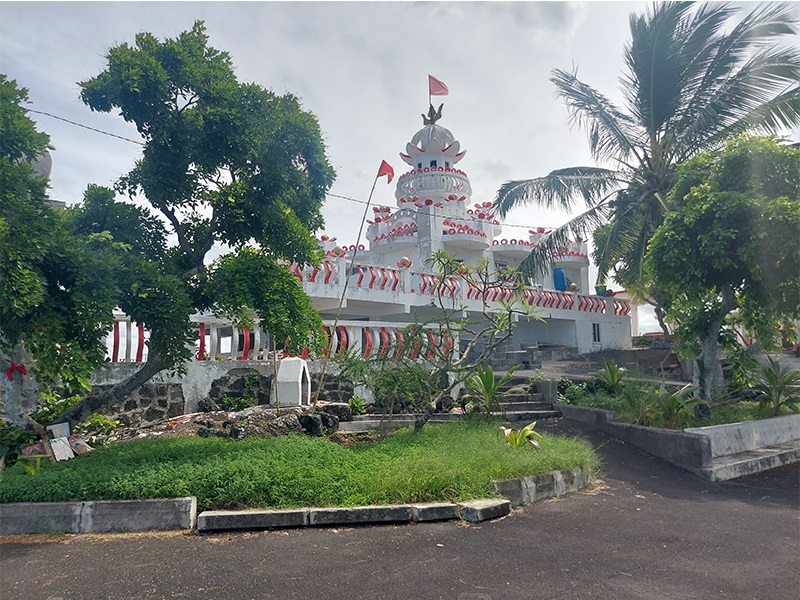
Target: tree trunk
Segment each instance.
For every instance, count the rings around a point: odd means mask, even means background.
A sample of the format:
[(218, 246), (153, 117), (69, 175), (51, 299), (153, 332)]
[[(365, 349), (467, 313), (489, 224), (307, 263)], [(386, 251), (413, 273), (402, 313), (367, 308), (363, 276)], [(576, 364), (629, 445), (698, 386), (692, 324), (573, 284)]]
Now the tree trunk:
[(104, 392), (96, 396), (89, 396), (58, 417), (57, 422), (68, 421), (71, 425), (79, 423), (102, 408), (122, 399), (140, 387), (158, 373), (165, 369), (166, 365), (156, 353), (151, 352), (147, 360), (141, 368), (126, 379)]
[(727, 285), (722, 291), (722, 303), (719, 309), (710, 319), (702, 344), (700, 353), (695, 359), (693, 379), (693, 384), (697, 387), (702, 398), (709, 401), (724, 395), (726, 391), (726, 386), (720, 361), (720, 354), (719, 339), (722, 323), (726, 315), (736, 307), (736, 299), (731, 288)]
[[(10, 421), (25, 433), (32, 433), (42, 437), (46, 434), (43, 426), (32, 419), (29, 414), (36, 406), (39, 397), (38, 386), (33, 373), (25, 375), (20, 371), (15, 370), (10, 373), (13, 380), (9, 380), (5, 372), (0, 371), (0, 376), (3, 380), (3, 400), (5, 411)], [(22, 343), (15, 348), (13, 361), (17, 363), (31, 366), (32, 358), (26, 351)], [(10, 366), (10, 359), (8, 364), (4, 369)]]
[(659, 304), (654, 304), (654, 313), (656, 317), (658, 323), (661, 328), (664, 335), (670, 335), (669, 329), (664, 319), (664, 311), (663, 307)]

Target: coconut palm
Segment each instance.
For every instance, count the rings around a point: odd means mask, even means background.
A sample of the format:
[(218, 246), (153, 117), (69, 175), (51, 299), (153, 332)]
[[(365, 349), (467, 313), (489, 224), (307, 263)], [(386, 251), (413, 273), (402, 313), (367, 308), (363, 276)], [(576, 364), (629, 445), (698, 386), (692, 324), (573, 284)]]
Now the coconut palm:
[(582, 199), (586, 209), (543, 239), (522, 265), (530, 275), (544, 272), (570, 237), (596, 233), (594, 258), (598, 265), (598, 284), (604, 283), (612, 269), (616, 280), (644, 300), (649, 286), (644, 276), (643, 259), (648, 241), (670, 209), (666, 198), (675, 181), (675, 165), (702, 151), (719, 148), (725, 140), (745, 132), (772, 133), (800, 124), (800, 51), (797, 44), (780, 44), (784, 37), (798, 32), (797, 8), (783, 3), (757, 7), (734, 25), (738, 9), (731, 4), (671, 2), (654, 4), (644, 15), (630, 15), (631, 42), (623, 49), (627, 71), (620, 81), (625, 108), (618, 107), (601, 93), (578, 79), (576, 73), (555, 69), (551, 79), (568, 108), (572, 122), (587, 132), (593, 159), (601, 166), (560, 169), (540, 178), (505, 182), (498, 192), (493, 205), (499, 215), (504, 217), (512, 207), (533, 202), (547, 208), (573, 210)]

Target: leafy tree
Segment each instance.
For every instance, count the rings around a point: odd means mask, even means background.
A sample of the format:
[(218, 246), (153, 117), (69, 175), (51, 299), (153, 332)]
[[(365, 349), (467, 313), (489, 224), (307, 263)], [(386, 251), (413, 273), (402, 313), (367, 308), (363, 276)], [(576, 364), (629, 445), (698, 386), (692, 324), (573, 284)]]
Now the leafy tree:
[[(64, 416), (73, 420), (125, 395), (163, 369), (179, 370), (188, 357), (188, 314), (207, 309), (229, 314), (237, 323), (248, 324), (257, 319), (276, 335), (290, 337), (289, 347), (320, 346), (321, 322), (297, 281), (280, 266), (283, 260), (314, 264), (322, 255), (312, 232), (322, 224), (320, 207), (335, 174), (326, 157), (316, 116), (303, 110), (293, 95), (278, 96), (254, 84), (238, 82), (228, 53), (210, 47), (203, 22), (196, 22), (191, 30), (161, 42), (149, 33), (137, 34), (134, 45), (122, 44), (109, 50), (105, 71), (81, 84), (81, 98), (93, 110), (108, 112), (118, 108), (122, 117), (136, 126), (144, 141), (144, 152), (131, 171), (119, 180), (116, 190), (132, 198), (145, 198), (162, 219), (101, 194), (93, 196), (76, 218), (83, 232), (107, 230), (130, 246), (132, 257), (138, 257), (126, 274), (127, 301), (119, 306), (134, 318), (138, 312), (151, 332), (147, 362), (134, 377), (97, 398), (89, 398)], [(124, 223), (133, 212), (150, 234), (132, 238)], [(231, 249), (209, 270), (208, 254), (219, 241)], [(166, 241), (174, 236), (178, 245), (168, 246)]]
[(45, 154), (49, 146), (49, 136), (37, 131), (23, 106), (27, 99), (27, 91), (0, 75), (0, 237), (0, 367), (11, 370), (2, 374), (5, 411), (14, 423), (25, 431), (41, 433), (43, 428), (29, 415), (38, 398), (36, 384), (47, 386), (58, 382), (68, 389), (85, 389), (92, 369), (102, 363), (105, 351), (104, 338), (112, 323), (118, 288), (115, 274), (125, 250), (106, 233), (77, 235), (62, 213), (48, 205), (46, 178), (34, 172), (31, 162)]
[(695, 382), (704, 398), (711, 399), (724, 393), (725, 385), (719, 360), (721, 337), (725, 331), (727, 318), (735, 311), (738, 320), (767, 347), (776, 337), (776, 327), (782, 320), (800, 317), (800, 149), (780, 145), (772, 138), (745, 137), (728, 143), (723, 150), (699, 155), (678, 168), (678, 179), (668, 200), (674, 208), (652, 239), (646, 259), (657, 294), (667, 309), (668, 316), (678, 324), (677, 337), (683, 341), (683, 352), (695, 355)]
[(781, 37), (798, 33), (797, 8), (779, 2), (754, 9), (734, 24), (739, 8), (729, 3), (659, 2), (642, 15), (634, 14), (630, 17), (631, 41), (623, 50), (627, 71), (620, 80), (625, 108), (617, 106), (597, 90), (579, 80), (576, 73), (555, 69), (551, 80), (570, 111), (571, 121), (587, 131), (593, 159), (612, 166), (583, 166), (556, 170), (543, 177), (506, 182), (498, 192), (493, 205), (502, 216), (515, 206), (535, 202), (545, 207), (572, 210), (581, 199), (587, 209), (554, 231), (535, 248), (522, 267), (529, 272), (544, 271), (571, 235), (584, 236), (595, 228), (595, 260), (598, 265), (598, 283), (603, 283), (613, 270), (616, 281), (645, 300), (651, 290), (642, 264), (648, 242), (672, 208), (667, 198), (676, 180), (676, 166), (700, 152), (720, 148), (726, 140), (748, 131), (772, 133), (800, 123), (800, 50), (796, 45), (780, 46)]
[[(196, 22), (191, 30), (161, 42), (149, 33), (137, 34), (134, 45), (122, 44), (108, 51), (105, 71), (81, 84), (81, 98), (93, 110), (108, 112), (118, 109), (122, 117), (135, 124), (144, 141), (143, 154), (130, 172), (119, 180), (115, 191), (150, 204), (146, 209), (116, 198), (114, 191), (90, 185), (83, 204), (60, 215), (48, 212), (44, 220), (44, 183), (36, 181), (17, 156), (36, 157), (47, 144), (46, 137), (29, 135), (29, 148), (20, 155), (16, 136), (2, 136), (10, 147), (8, 165), (28, 171), (24, 182), (32, 192), (13, 196), (20, 208), (4, 203), (0, 231), (0, 260), (20, 267), (1, 281), (3, 310), (15, 311), (21, 323), (28, 316), (28, 329), (10, 332), (10, 322), (1, 316), (6, 348), (24, 336), (26, 349), (35, 341), (29, 331), (37, 322), (33, 314), (42, 307), (61, 316), (64, 334), (46, 326), (39, 349), (76, 349), (63, 364), (78, 365), (82, 387), (105, 350), (98, 344), (112, 325), (112, 309), (117, 306), (150, 330), (147, 361), (136, 374), (101, 395), (88, 397), (59, 417), (75, 422), (127, 394), (163, 369), (180, 371), (191, 354), (189, 315), (200, 309), (228, 313), (241, 324), (259, 320), (264, 328), (289, 337), (289, 348), (321, 345), (322, 324), (296, 279), (281, 266), (286, 260), (314, 264), (322, 255), (312, 232), (322, 225), (321, 204), (335, 176), (324, 149), (317, 120), (290, 94), (280, 96), (254, 85), (237, 81), (229, 55), (209, 46), (203, 22)], [(37, 265), (55, 247), (81, 267), (68, 287), (57, 279), (48, 287), (46, 269)], [(208, 254), (217, 242), (225, 245), (227, 253), (210, 269)], [(69, 306), (63, 296), (84, 289), (88, 289)], [(69, 243), (54, 237), (61, 226)], [(65, 370), (50, 371), (64, 383)], [(78, 252), (88, 246), (102, 254)], [(53, 244), (40, 242), (51, 235)], [(26, 238), (24, 228), (34, 228)]]

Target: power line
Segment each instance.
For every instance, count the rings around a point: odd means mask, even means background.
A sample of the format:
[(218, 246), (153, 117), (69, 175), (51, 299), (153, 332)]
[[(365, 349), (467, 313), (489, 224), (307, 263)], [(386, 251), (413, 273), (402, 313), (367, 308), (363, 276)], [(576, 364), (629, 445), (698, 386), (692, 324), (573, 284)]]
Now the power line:
[[(366, 201), (354, 198), (331, 193), (328, 193), (327, 196), (342, 199), (361, 204), (367, 204)], [(507, 224), (501, 223), (497, 226), (524, 229), (528, 230), (533, 229), (538, 226)], [(452, 216), (445, 217), (452, 221), (461, 221), (467, 223), (472, 223), (474, 219)], [(374, 206), (382, 208), (394, 208), (390, 206), (378, 204), (373, 204)], [(546, 229), (553, 229), (552, 226)]]
[[(29, 112), (46, 116), (74, 125), (78, 127), (142, 146), (146, 145), (142, 142), (78, 123), (74, 121), (45, 112), (32, 109), (25, 109)], [(366, 201), (346, 196), (331, 193), (327, 193), (328, 196), (345, 200), (361, 204), (369, 204)], [(501, 227), (517, 228), (530, 230), (534, 226), (509, 224), (500, 224)], [(472, 219), (461, 217), (450, 216), (449, 219), (453, 221), (461, 221), (467, 223), (471, 222)], [(375, 204), (376, 207), (391, 208), (390, 206)]]
[(68, 119), (45, 112), (32, 109), (25, 109), (29, 112), (46, 116), (98, 133), (130, 142), (141, 146), (145, 146), (145, 144), (139, 141), (128, 138), (101, 130), (72, 121)]

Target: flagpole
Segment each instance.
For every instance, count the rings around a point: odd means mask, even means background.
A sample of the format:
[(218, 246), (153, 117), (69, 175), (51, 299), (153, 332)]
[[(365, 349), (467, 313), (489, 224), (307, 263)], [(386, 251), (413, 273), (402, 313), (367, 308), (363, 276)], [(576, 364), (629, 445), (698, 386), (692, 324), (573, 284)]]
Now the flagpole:
[(382, 175), (379, 173), (375, 178), (365, 207), (355, 245), (347, 271), (335, 319), (329, 340), (328, 348), (323, 361), (323, 365), (314, 399), (312, 406), (316, 407), (318, 402), (328, 363), (332, 350), (338, 324), (351, 272), (353, 268), (359, 244), (368, 212), (377, 182)]

